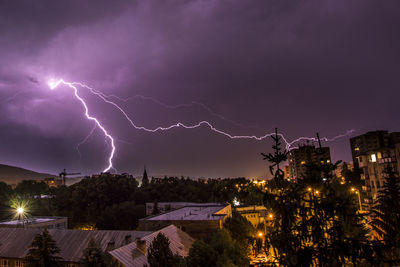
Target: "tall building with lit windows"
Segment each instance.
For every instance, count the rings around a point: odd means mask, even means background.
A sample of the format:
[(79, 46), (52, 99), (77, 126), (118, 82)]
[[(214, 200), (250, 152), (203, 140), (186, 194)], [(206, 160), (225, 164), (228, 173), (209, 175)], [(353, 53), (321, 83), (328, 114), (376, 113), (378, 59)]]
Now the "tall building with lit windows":
[(295, 182), (298, 178), (302, 178), (306, 172), (306, 168), (307, 164), (319, 164), (330, 163), (331, 161), (330, 151), (329, 147), (325, 147), (317, 148), (313, 145), (306, 144), (308, 145), (301, 145), (297, 148), (290, 151), (288, 155), (289, 166), (290, 180)]
[(351, 138), (350, 142), (353, 160), (355, 169), (359, 169), (361, 173), (361, 178), (364, 182), (362, 189), (365, 194), (366, 198), (364, 199), (365, 203), (370, 204), (376, 199), (378, 191), (383, 185), (385, 178), (385, 169), (388, 167), (392, 167), (395, 172), (399, 174), (400, 166), (400, 132), (388, 133), (390, 132), (381, 130), (377, 131), (368, 132), (362, 135)]

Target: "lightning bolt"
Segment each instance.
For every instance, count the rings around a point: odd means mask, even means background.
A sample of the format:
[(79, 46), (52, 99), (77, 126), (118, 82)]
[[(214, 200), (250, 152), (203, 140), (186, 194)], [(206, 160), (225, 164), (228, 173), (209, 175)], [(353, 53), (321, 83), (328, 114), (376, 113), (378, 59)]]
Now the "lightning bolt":
[[(167, 104), (155, 98), (147, 96), (139, 95), (132, 96), (128, 98), (122, 98), (113, 94), (109, 95), (102, 94), (105, 98), (109, 99), (110, 98), (114, 98), (118, 100), (126, 103), (134, 99), (138, 98), (144, 100), (148, 100), (156, 104), (168, 109), (189, 108), (196, 106), (200, 107), (206, 111), (211, 115), (228, 122), (232, 124), (243, 128), (248, 127), (240, 123), (235, 121), (227, 118), (224, 116), (214, 111), (209, 107), (203, 103), (195, 101), (191, 101), (190, 103), (187, 103), (172, 105)], [(96, 91), (99, 93), (101, 92)]]
[(84, 116), (89, 120), (94, 121), (96, 126), (99, 127), (106, 137), (110, 142), (112, 147), (108, 160), (108, 166), (102, 171), (104, 172), (108, 172), (112, 167), (113, 169), (113, 160), (112, 162), (115, 153), (115, 149), (114, 140), (113, 138), (104, 127), (96, 118), (89, 115), (89, 111), (86, 102), (79, 96), (77, 87), (72, 83), (65, 81), (61, 79), (57, 81), (54, 80), (50, 80), (48, 84), (51, 90), (53, 90), (57, 88), (60, 84), (63, 84), (67, 86), (72, 89), (73, 89), (75, 97), (80, 101), (83, 106), (85, 111)]
[[(58, 85), (62, 84), (66, 85), (74, 90), (75, 97), (81, 102), (84, 107), (86, 118), (95, 122), (96, 126), (100, 128), (108, 139), (110, 140), (112, 148), (108, 160), (108, 167), (102, 172), (106, 172), (113, 168), (113, 164), (112, 164), (115, 151), (114, 139), (101, 124), (96, 118), (90, 116), (89, 113), (88, 108), (85, 102), (78, 94), (77, 86), (88, 89), (93, 94), (97, 96), (105, 102), (115, 107), (125, 118), (134, 129), (152, 133), (171, 130), (175, 128), (194, 129), (198, 128), (202, 126), (207, 126), (212, 131), (225, 136), (231, 139), (251, 139), (261, 141), (275, 134), (276, 133), (268, 133), (261, 136), (251, 135), (233, 135), (227, 132), (215, 128), (212, 124), (207, 121), (201, 121), (193, 125), (189, 125), (179, 122), (166, 127), (160, 126), (152, 129), (142, 126), (136, 125), (127, 113), (116, 103), (108, 99), (110, 97), (99, 91), (91, 87), (79, 82), (67, 82), (61, 79), (57, 81), (51, 80), (48, 84), (53, 91)], [(313, 141), (317, 141), (317, 139), (313, 137), (300, 137), (290, 142), (282, 134), (278, 133), (278, 134), (286, 144), (286, 149), (290, 150), (295, 143), (305, 140)], [(347, 136), (355, 130), (350, 130), (345, 133), (332, 138), (322, 137), (321, 141), (333, 141), (339, 138)]]

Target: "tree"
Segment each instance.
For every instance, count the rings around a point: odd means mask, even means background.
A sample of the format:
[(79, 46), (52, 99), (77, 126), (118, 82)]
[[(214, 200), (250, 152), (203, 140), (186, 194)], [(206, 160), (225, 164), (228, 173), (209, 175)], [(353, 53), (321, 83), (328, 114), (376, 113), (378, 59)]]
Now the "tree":
[(239, 245), (241, 245), (243, 249), (247, 251), (249, 247), (252, 242), (253, 237), (255, 233), (255, 230), (252, 224), (244, 217), (240, 215), (237, 211), (233, 211), (232, 213), (232, 217), (231, 217), (226, 220), (224, 224), (224, 228), (228, 230), (232, 238), (237, 241)]
[(172, 267), (181, 266), (183, 261), (181, 257), (173, 254), (170, 248), (170, 242), (168, 238), (164, 234), (160, 232), (154, 239), (148, 249), (147, 259), (150, 267)]
[(248, 266), (249, 264), (248, 253), (239, 245), (237, 241), (233, 240), (229, 233), (226, 229), (222, 229), (213, 234), (210, 239), (205, 242), (200, 240), (196, 240), (190, 250), (188, 258), (187, 257), (188, 266), (194, 267), (211, 266), (222, 267), (229, 266), (233, 267), (238, 266)]
[(98, 246), (93, 238), (89, 239), (88, 247), (83, 251), (83, 255), (80, 264), (80, 266), (85, 267), (105, 267), (107, 266), (104, 253), (99, 246)]
[(400, 225), (400, 179), (394, 172), (392, 168), (388, 167), (386, 170), (386, 179), (383, 186), (379, 191), (376, 203), (373, 205), (372, 214), (373, 219), (371, 224), (375, 232), (382, 241), (383, 255), (385, 261), (398, 264), (400, 263), (400, 231), (399, 233)]
[(45, 228), (42, 234), (37, 234), (34, 239), (25, 258), (26, 262), (27, 262), (27, 266), (32, 267), (51, 267), (60, 266), (62, 258), (59, 256), (60, 250), (57, 246), (56, 243), (46, 228)]

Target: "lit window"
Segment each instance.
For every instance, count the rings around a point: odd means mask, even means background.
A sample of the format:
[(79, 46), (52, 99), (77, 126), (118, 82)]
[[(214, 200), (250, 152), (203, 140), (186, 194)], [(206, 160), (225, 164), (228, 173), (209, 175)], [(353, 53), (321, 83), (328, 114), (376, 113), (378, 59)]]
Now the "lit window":
[(331, 161), (329, 159), (325, 162), (330, 163)]
[(301, 161), (302, 166), (303, 165), (307, 163), (305, 161)]
[(2, 260), (1, 261), (1, 265), (0, 266), (3, 267), (9, 267), (9, 263), (8, 260), (4, 259)]
[(359, 147), (355, 147), (354, 151), (355, 149), (355, 151), (359, 151)]
[(19, 260), (18, 259), (15, 263), (15, 267), (24, 267), (25, 266), (23, 261)]
[(375, 154), (371, 154), (371, 162), (376, 162), (376, 155)]

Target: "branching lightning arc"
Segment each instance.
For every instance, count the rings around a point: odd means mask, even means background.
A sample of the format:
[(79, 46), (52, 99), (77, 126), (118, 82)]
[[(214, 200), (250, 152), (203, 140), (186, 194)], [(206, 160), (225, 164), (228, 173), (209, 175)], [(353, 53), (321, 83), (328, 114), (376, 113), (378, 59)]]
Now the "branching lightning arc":
[[(262, 136), (250, 135), (234, 135), (216, 128), (209, 122), (204, 120), (192, 125), (187, 125), (183, 123), (179, 122), (166, 127), (160, 126), (152, 129), (136, 125), (123, 108), (109, 99), (116, 96), (108, 96), (97, 90), (80, 82), (67, 82), (61, 79), (59, 80), (50, 80), (48, 84), (51, 90), (53, 90), (61, 84), (65, 85), (72, 89), (77, 100), (80, 101), (84, 108), (84, 114), (87, 119), (93, 121), (96, 127), (90, 132), (89, 137), (97, 126), (102, 131), (111, 144), (111, 149), (108, 160), (108, 165), (102, 172), (106, 172), (113, 168), (113, 160), (116, 149), (114, 139), (100, 122), (98, 119), (90, 115), (88, 107), (85, 101), (79, 95), (77, 87), (86, 88), (93, 94), (97, 96), (105, 102), (113, 106), (124, 116), (131, 126), (137, 130), (141, 130), (153, 133), (161, 131), (167, 131), (175, 128), (194, 129), (203, 126), (207, 126), (210, 130), (227, 137), (231, 139), (251, 139), (259, 141), (263, 140), (275, 134), (276, 133), (268, 133)], [(303, 140), (316, 141), (318, 140), (313, 137), (300, 137), (290, 142), (281, 134), (278, 134), (286, 144), (286, 149), (290, 150), (294, 144)], [(355, 130), (350, 130), (345, 133), (331, 138), (324, 137), (320, 139), (323, 141), (332, 141), (349, 135)], [(86, 137), (83, 142), (88, 138)], [(220, 116), (222, 115), (216, 114)]]

